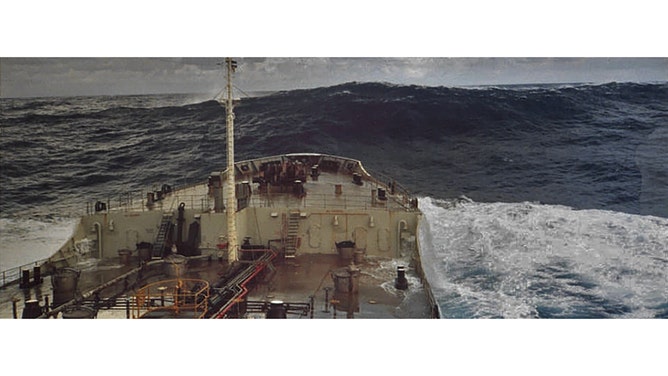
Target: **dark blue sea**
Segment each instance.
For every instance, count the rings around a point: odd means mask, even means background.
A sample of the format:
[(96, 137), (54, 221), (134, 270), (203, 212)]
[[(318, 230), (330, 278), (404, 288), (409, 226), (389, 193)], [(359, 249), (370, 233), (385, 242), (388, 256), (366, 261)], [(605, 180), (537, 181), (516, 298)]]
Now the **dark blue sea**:
[[(316, 152), (359, 158), (368, 170), (393, 177), (418, 197), (426, 218), (420, 237), (427, 272), (445, 318), (668, 318), (668, 83), (628, 83), (513, 86), (464, 88), (401, 86), (378, 83), (349, 83), (331, 87), (281, 92), (241, 99), (235, 108), (237, 160), (289, 152)], [(225, 109), (206, 95), (177, 94), (169, 95), (0, 99), (0, 270), (50, 256), (68, 237), (86, 202), (104, 201), (167, 184), (174, 186), (203, 181), (209, 173), (225, 167)]]

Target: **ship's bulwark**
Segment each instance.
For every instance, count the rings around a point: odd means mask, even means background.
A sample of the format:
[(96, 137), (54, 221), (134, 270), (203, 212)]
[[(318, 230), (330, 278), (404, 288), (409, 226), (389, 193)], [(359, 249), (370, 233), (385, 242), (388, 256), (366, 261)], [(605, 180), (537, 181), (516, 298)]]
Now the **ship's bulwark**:
[[(243, 100), (237, 107), (237, 155), (240, 160), (289, 152), (320, 152), (360, 159), (368, 169), (391, 176), (435, 206), (425, 217), (437, 242), (433, 267), (441, 279), (435, 289), (442, 292), (444, 314), (456, 317), (665, 317), (667, 297), (658, 286), (665, 285), (666, 265), (666, 176), (668, 134), (665, 84), (610, 84), (593, 86), (454, 89), (358, 84), (347, 84), (336, 87), (284, 93)], [(224, 164), (224, 110), (217, 103), (180, 95), (170, 96), (18, 99), (1, 99), (2, 198), (0, 202), (3, 269), (24, 263), (25, 248), (44, 253), (34, 258), (44, 258), (70, 235), (71, 223), (85, 208), (82, 202), (118, 201), (126, 191), (142, 191), (166, 183), (176, 186), (199, 181)], [(461, 223), (475, 212), (478, 221), (457, 236), (448, 234), (454, 225), (437, 220), (445, 216)], [(527, 303), (522, 310), (506, 310), (509, 295)], [(500, 260), (516, 260), (523, 269), (505, 268)], [(587, 266), (600, 256), (603, 264), (579, 270), (583, 257)], [(533, 225), (558, 234), (523, 231)], [(527, 251), (538, 252), (538, 260), (521, 257)], [(521, 230), (516, 225), (528, 219), (534, 220)], [(564, 239), (562, 244), (547, 244), (547, 239)], [(584, 210), (562, 212), (560, 205)], [(508, 209), (489, 205), (508, 202)], [(656, 215), (646, 222), (637, 215)], [(447, 201), (465, 194), (468, 200)], [(630, 249), (637, 257), (624, 257)]]

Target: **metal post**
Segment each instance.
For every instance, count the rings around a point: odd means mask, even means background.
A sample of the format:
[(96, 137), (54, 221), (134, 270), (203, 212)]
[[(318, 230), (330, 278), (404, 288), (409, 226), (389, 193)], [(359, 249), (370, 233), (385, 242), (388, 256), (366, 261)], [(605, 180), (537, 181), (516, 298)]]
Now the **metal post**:
[(164, 286), (159, 286), (161, 287), (156, 288), (160, 291), (161, 297), (160, 296), (161, 306), (164, 307), (165, 305), (165, 290), (168, 288)]
[(13, 299), (12, 297), (12, 301), (13, 317), (15, 319), (19, 318), (18, 317), (17, 303), (21, 300), (19, 299), (14, 297)]
[(126, 303), (125, 301), (126, 309), (126, 318), (129, 319), (130, 319), (130, 301), (128, 297), (126, 297)]
[(309, 309), (310, 313), (310, 318), (312, 319), (314, 316), (314, 296), (312, 295), (309, 296), (310, 301), (310, 305)]
[(330, 287), (326, 287), (324, 288), (325, 292), (325, 307), (323, 311), (323, 312), (328, 313), (329, 313), (328, 307), (329, 299), (329, 293)]
[(48, 295), (46, 295), (44, 296), (45, 304), (45, 314), (48, 314), (49, 312), (49, 299)]

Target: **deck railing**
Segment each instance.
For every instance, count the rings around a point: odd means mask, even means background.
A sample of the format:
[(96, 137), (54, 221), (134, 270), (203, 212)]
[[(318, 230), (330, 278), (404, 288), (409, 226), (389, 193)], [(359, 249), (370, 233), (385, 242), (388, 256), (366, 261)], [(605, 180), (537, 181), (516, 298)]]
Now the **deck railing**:
[(18, 281), (22, 278), (22, 273), (24, 270), (28, 270), (32, 271), (35, 267), (39, 267), (48, 261), (48, 259), (42, 259), (30, 263), (7, 269), (1, 272), (0, 288), (8, 285)]
[(147, 285), (136, 291), (134, 298), (135, 318), (140, 318), (149, 313), (155, 311), (164, 311), (168, 312), (168, 317), (177, 316), (180, 314), (185, 314), (189, 317), (198, 318), (202, 318), (208, 309), (209, 288), (209, 284), (206, 280), (192, 279), (178, 279), (158, 281)]
[[(364, 170), (368, 175), (363, 178), (376, 187), (386, 188), (389, 197), (385, 202), (374, 200), (369, 196), (346, 194), (338, 197), (308, 193), (302, 201), (302, 207), (318, 207), (352, 209), (357, 208), (362, 209), (377, 208), (386, 205), (395, 205), (409, 211), (417, 210), (411, 204), (408, 190), (392, 179), (379, 172)], [(171, 211), (175, 210), (181, 202), (186, 203), (186, 209), (200, 210), (204, 212), (211, 208), (213, 199), (208, 194), (176, 194), (176, 192), (195, 187), (206, 182), (198, 182), (175, 187), (160, 200), (155, 200), (151, 207), (147, 207), (147, 194), (151, 192), (157, 193), (156, 189), (130, 192), (125, 192), (112, 197), (107, 197), (105, 202), (107, 212), (112, 211), (126, 212), (131, 211), (147, 211), (154, 210)], [(282, 194), (261, 195), (254, 193), (251, 197), (251, 206), (262, 207), (271, 207), (280, 202), (279, 198)], [(89, 215), (95, 213), (95, 203), (87, 203), (85, 213)]]
[[(105, 212), (120, 212), (161, 210), (166, 211), (175, 210), (181, 202), (186, 203), (186, 209), (193, 209), (205, 211), (209, 209), (211, 204), (211, 199), (208, 195), (194, 194), (177, 194), (173, 191), (167, 194), (160, 200), (155, 200), (150, 208), (147, 204), (146, 191), (141, 191), (140, 193), (134, 192), (125, 193), (113, 199), (110, 196), (106, 201), (102, 201), (106, 206)], [(87, 201), (85, 212), (86, 215), (95, 214), (95, 204)]]
[[(355, 209), (366, 210), (374, 208), (402, 209), (408, 211), (414, 211), (418, 209), (411, 206), (410, 200), (407, 196), (399, 195), (393, 195), (389, 196), (384, 200), (368, 195), (354, 195), (349, 193), (344, 195), (338, 196), (327, 194), (307, 193), (299, 200), (299, 207), (305, 208), (310, 207), (314, 207), (328, 209)], [(250, 207), (282, 207), (286, 206), (285, 202), (290, 199), (290, 205), (294, 205), (295, 195), (290, 193), (275, 193), (271, 194), (253, 194), (250, 198)]]

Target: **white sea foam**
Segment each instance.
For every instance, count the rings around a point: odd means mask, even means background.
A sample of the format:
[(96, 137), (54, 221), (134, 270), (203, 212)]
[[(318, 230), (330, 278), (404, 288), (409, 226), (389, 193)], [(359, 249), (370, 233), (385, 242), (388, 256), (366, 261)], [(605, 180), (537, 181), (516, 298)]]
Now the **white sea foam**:
[(423, 197), (419, 204), (426, 217), (419, 237), (427, 275), (446, 317), (588, 317), (654, 317), (668, 301), (668, 219), (599, 210), (575, 210), (568, 207), (530, 203), (478, 203), (467, 200), (446, 201)]
[(0, 218), (0, 270), (6, 270), (49, 257), (61, 247), (72, 234), (76, 221), (70, 218), (63, 219)]

